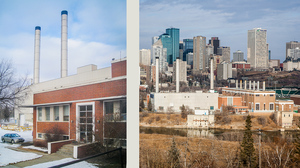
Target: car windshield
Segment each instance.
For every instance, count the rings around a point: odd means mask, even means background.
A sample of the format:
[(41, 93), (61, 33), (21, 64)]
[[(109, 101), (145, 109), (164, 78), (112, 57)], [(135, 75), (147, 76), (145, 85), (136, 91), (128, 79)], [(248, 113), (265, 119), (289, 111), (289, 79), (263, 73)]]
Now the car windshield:
[(21, 137), (17, 134), (11, 134), (11, 137)]

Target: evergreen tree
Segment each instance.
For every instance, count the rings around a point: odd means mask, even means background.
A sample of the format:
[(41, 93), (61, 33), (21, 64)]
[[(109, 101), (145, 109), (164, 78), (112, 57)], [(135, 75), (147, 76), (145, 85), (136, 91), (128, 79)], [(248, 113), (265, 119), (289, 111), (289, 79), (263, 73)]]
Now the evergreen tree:
[(245, 123), (245, 129), (246, 127), (244, 134), (243, 140), (241, 146), (241, 150), (240, 157), (242, 165), (246, 166), (247, 167), (256, 167), (257, 164), (256, 159), (255, 149), (254, 147), (252, 135), (251, 129), (252, 125), (251, 127), (252, 120), (251, 122), (251, 117), (252, 116), (248, 115), (246, 120)]
[(147, 107), (148, 111), (152, 111), (153, 109), (152, 110), (152, 105), (151, 98), (149, 98), (149, 102)]
[(183, 119), (187, 118), (187, 111), (185, 106), (183, 105), (180, 107), (181, 111), (181, 116)]
[(139, 110), (141, 113), (143, 111), (145, 107), (143, 99), (140, 99)]
[(175, 168), (179, 168), (180, 166), (180, 154), (179, 150), (176, 146), (175, 138), (173, 136), (172, 140), (172, 144), (171, 146), (168, 155), (169, 153), (168, 157), (169, 156), (170, 167)]

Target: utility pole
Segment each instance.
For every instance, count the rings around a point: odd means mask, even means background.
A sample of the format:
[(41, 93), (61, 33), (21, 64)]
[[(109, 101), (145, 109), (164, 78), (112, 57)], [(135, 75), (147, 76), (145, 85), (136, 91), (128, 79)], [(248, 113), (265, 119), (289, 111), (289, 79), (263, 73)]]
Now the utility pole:
[(259, 133), (258, 131), (259, 139), (259, 168), (261, 168), (261, 136), (262, 132), (261, 134), (261, 129), (258, 129)]

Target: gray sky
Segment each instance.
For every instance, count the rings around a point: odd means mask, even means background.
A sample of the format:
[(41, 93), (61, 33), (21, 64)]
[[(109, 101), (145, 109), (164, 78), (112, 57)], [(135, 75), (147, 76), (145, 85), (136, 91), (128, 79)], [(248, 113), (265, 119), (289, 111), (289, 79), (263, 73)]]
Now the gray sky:
[(201, 35), (206, 37), (207, 41), (212, 37), (219, 37), (221, 46), (229, 46), (231, 49), (231, 60), (233, 51), (240, 50), (244, 52), (246, 59), (247, 55), (247, 31), (258, 27), (263, 29), (267, 29), (267, 42), (271, 51), (271, 59), (281, 59), (281, 63), (285, 58), (285, 52), (286, 42), (293, 41), (300, 41), (300, 0), (294, 0), (285, 1), (279, 0), (209, 0), (176, 0), (172, 1), (166, 0), (140, 0), (140, 49), (145, 48), (151, 49), (151, 37), (164, 33), (166, 28), (175, 27), (180, 29), (180, 40), (187, 38), (192, 38)]
[(34, 47), (34, 42), (35, 26), (41, 26), (40, 81), (47, 81), (45, 80), (55, 79), (60, 77), (61, 37), (61, 10), (68, 10), (68, 75), (76, 74), (78, 67), (90, 64), (95, 64), (100, 68), (109, 67), (112, 58), (120, 58), (120, 50), (122, 57), (126, 57), (126, 1), (120, 0), (109, 1), (89, 0), (53, 0), (49, 1), (43, 0), (0, 0), (0, 58), (11, 60), (16, 70), (16, 74), (27, 75), (31, 79), (33, 75)]

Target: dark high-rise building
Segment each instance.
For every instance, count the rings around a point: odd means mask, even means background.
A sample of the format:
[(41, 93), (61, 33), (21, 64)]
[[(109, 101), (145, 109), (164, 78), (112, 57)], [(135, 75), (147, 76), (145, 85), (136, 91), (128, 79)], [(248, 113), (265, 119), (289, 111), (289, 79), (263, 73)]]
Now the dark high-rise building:
[(173, 55), (172, 50), (172, 39), (170, 35), (166, 33), (165, 33), (161, 35), (160, 34), (159, 38), (161, 41), (164, 49), (165, 47), (167, 50), (167, 61), (169, 64), (173, 62), (172, 59)]
[(187, 61), (187, 54), (189, 53), (193, 53), (193, 39), (183, 39), (183, 61)]
[(174, 61), (176, 61), (176, 58), (179, 57), (179, 29), (177, 28), (168, 28), (167, 30), (166, 28), (166, 33), (169, 34), (172, 39), (172, 60), (169, 61), (172, 61), (168, 63), (170, 64), (173, 64)]
[(211, 44), (213, 46), (214, 50), (214, 54), (217, 54), (217, 48), (219, 48), (220, 44), (220, 42), (218, 38), (219, 37), (211, 37), (211, 40), (209, 40), (209, 44)]

